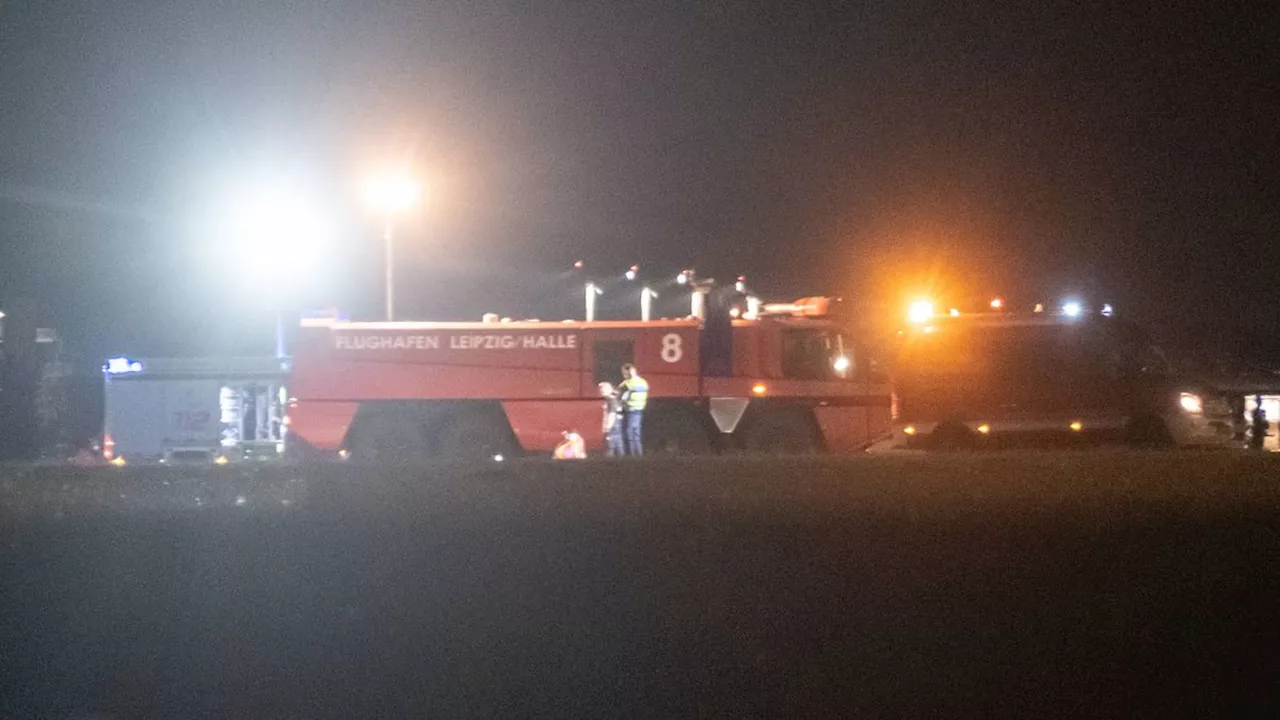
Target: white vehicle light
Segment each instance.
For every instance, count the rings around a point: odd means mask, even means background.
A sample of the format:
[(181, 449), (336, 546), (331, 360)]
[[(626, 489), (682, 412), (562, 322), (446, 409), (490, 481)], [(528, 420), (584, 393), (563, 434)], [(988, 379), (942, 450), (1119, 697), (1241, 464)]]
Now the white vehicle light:
[(841, 373), (846, 372), (850, 366), (850, 361), (848, 357), (844, 356), (839, 356), (833, 360), (833, 367), (836, 372)]
[(1179, 401), (1180, 407), (1186, 412), (1194, 414), (1200, 414), (1203, 410), (1203, 403), (1202, 399), (1199, 395), (1184, 392), (1180, 394)]

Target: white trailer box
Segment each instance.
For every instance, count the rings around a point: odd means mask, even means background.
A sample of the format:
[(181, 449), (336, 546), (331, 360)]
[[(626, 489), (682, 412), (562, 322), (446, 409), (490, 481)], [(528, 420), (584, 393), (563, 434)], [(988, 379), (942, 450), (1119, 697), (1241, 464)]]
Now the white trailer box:
[[(115, 456), (133, 460), (156, 460), (172, 448), (231, 448), (245, 442), (270, 440), (280, 430), (278, 421), (283, 415), (283, 383), (287, 367), (276, 358), (177, 358), (142, 360), (111, 358), (103, 368), (106, 377), (105, 398), (104, 448)], [(246, 437), (245, 403), (251, 403), (250, 436)], [(234, 407), (228, 407), (228, 398), (234, 398)]]

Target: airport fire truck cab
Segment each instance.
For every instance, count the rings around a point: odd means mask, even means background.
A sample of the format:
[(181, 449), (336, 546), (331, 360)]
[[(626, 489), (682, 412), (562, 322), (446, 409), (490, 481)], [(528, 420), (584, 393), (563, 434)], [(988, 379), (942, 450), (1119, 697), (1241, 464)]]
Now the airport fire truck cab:
[(356, 460), (479, 459), (505, 458), (522, 453), (549, 454), (567, 430), (580, 432), (592, 452), (602, 448), (600, 381), (619, 382), (621, 365), (633, 362), (651, 387), (644, 428), (646, 453), (857, 451), (889, 430), (891, 389), (866, 373), (858, 351), (829, 315), (830, 300), (811, 297), (792, 303), (767, 305), (743, 317), (712, 313), (706, 318), (645, 321), (500, 321), (491, 317), (480, 323), (304, 321), (295, 345), (287, 419), (286, 452), (297, 458), (349, 457)]

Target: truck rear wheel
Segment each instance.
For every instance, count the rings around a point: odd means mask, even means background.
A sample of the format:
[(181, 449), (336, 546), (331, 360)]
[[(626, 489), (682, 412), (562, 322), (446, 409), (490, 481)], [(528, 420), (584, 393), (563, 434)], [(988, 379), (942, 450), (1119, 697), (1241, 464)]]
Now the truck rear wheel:
[(1172, 438), (1164, 421), (1157, 416), (1149, 415), (1140, 415), (1131, 418), (1125, 429), (1125, 438), (1128, 445), (1135, 447), (1144, 447), (1148, 448), (1165, 447), (1173, 444)]
[(422, 461), (428, 458), (427, 432), (421, 418), (409, 413), (390, 411), (371, 412), (358, 416), (351, 429), (346, 442), (347, 449), (355, 461), (401, 463)]
[(743, 431), (744, 450), (749, 453), (774, 454), (812, 454), (821, 450), (811, 414), (806, 408), (777, 408), (761, 411), (753, 417)]
[(436, 446), (439, 458), (447, 460), (493, 460), (496, 456), (511, 457), (519, 450), (506, 417), (499, 410), (485, 411), (474, 411), (466, 410), (446, 419), (437, 436)]
[(978, 445), (978, 436), (964, 424), (956, 421), (948, 421), (939, 424), (933, 432), (928, 436), (928, 443), (934, 451), (953, 452), (975, 449)]
[(699, 408), (691, 406), (674, 406), (664, 407), (660, 405), (646, 410), (645, 425), (642, 439), (646, 455), (667, 456), (683, 456), (709, 454), (711, 450), (711, 443), (706, 424)]

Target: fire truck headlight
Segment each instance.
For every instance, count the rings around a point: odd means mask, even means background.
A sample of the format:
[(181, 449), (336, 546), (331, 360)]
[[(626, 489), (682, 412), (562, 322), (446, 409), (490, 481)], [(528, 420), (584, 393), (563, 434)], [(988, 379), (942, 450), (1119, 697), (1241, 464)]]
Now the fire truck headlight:
[(224, 455), (218, 455), (214, 460), (214, 465), (226, 465), (229, 463), (229, 459)]
[(1078, 317), (1082, 314), (1083, 307), (1081, 303), (1077, 301), (1069, 301), (1063, 304), (1062, 309), (1063, 314), (1072, 318)]
[(122, 456), (117, 456), (109, 461), (112, 466), (119, 467), (123, 467), (127, 464), (125, 458)]
[(1182, 392), (1179, 398), (1179, 404), (1182, 410), (1188, 413), (1195, 414), (1200, 414), (1203, 410), (1203, 402), (1201, 396), (1191, 393)]
[(833, 369), (838, 373), (844, 373), (848, 371), (851, 364), (849, 358), (845, 356), (839, 356), (834, 359), (833, 364)]
[(753, 394), (758, 395), (763, 395), (767, 392), (767, 388), (765, 384), (761, 383), (757, 383), (753, 385), (752, 390)]

